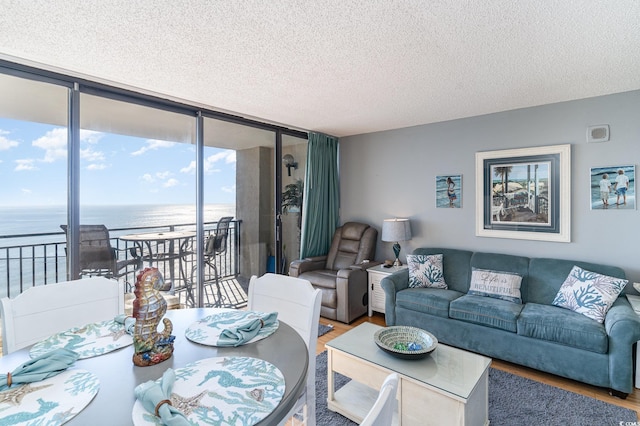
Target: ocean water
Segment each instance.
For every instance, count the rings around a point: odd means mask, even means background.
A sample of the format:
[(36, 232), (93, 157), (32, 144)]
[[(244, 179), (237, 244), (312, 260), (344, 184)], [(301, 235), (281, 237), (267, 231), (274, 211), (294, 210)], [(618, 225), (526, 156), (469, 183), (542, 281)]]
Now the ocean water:
[[(165, 226), (181, 224), (195, 224), (195, 205), (129, 205), (115, 206), (108, 206), (83, 206), (80, 210), (80, 223), (85, 224), (103, 224), (110, 230), (128, 228)], [(66, 206), (43, 206), (41, 207), (0, 207), (0, 236), (48, 233), (62, 233), (61, 225), (66, 223)], [(235, 204), (211, 204), (204, 207), (204, 222), (213, 222), (224, 216), (235, 216)], [(15, 245), (16, 239), (0, 238), (0, 248)], [(53, 241), (64, 239), (64, 234), (54, 237)], [(20, 237), (20, 244), (24, 243), (25, 239)], [(49, 241), (52, 237), (47, 237), (43, 239)]]
[[(54, 282), (66, 274), (66, 259), (64, 253), (66, 237), (59, 225), (66, 223), (66, 210), (64, 206), (48, 206), (44, 207), (0, 207), (0, 297), (17, 295), (21, 290), (19, 286), (23, 283), (24, 288), (45, 282)], [(110, 236), (113, 237), (134, 232), (146, 232), (143, 230), (135, 231), (131, 228), (152, 227), (162, 227), (193, 224), (186, 229), (194, 229), (196, 215), (194, 205), (130, 205), (126, 206), (82, 206), (80, 212), (80, 224), (104, 224), (110, 231)], [(204, 222), (215, 222), (224, 216), (235, 216), (235, 204), (211, 204), (204, 207)], [(49, 233), (53, 235), (33, 235)], [(57, 247), (51, 243), (60, 243)], [(29, 246), (23, 248), (17, 246)]]

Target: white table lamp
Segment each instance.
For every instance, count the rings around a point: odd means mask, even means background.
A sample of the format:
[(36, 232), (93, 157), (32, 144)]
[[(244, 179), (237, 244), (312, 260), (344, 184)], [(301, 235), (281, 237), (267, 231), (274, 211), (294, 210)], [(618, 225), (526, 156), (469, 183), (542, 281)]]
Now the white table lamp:
[(399, 266), (402, 264), (399, 259), (399, 256), (401, 248), (399, 241), (406, 241), (412, 238), (409, 219), (397, 218), (392, 219), (385, 219), (382, 228), (382, 241), (389, 242), (396, 242), (393, 246), (393, 250), (396, 258), (394, 262), (394, 266)]

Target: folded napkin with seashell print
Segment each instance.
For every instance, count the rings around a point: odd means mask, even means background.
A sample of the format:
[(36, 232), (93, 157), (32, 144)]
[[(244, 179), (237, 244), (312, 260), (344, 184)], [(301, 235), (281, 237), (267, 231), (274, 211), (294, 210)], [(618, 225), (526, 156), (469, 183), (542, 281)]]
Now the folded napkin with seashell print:
[(63, 348), (50, 351), (28, 361), (23, 364), (10, 373), (4, 374), (0, 374), (0, 391), (6, 390), (13, 386), (21, 384), (37, 382), (59, 374), (75, 363), (79, 356), (76, 352)]
[(239, 346), (248, 342), (256, 336), (263, 327), (274, 323), (277, 319), (277, 312), (267, 313), (253, 313), (248, 312), (248, 317), (237, 324), (233, 326), (223, 330), (219, 337), (217, 344), (219, 346)]

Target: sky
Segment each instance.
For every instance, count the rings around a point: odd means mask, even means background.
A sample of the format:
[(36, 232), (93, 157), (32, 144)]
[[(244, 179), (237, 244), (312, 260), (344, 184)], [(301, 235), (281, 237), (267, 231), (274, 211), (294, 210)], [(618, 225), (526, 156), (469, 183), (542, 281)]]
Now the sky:
[[(81, 139), (80, 203), (90, 205), (172, 204), (195, 204), (195, 145), (82, 130)], [(24, 206), (65, 205), (67, 198), (67, 129), (51, 125), (0, 118), (0, 206)], [(218, 203), (235, 204), (236, 152), (232, 150), (205, 147), (205, 204)]]

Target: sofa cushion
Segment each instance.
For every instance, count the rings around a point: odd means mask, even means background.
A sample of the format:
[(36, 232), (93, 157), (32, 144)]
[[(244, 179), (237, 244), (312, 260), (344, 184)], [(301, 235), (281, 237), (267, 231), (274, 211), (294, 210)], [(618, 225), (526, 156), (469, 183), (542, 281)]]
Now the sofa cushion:
[(409, 273), (409, 288), (423, 287), (447, 289), (447, 285), (444, 279), (442, 263), (443, 254), (437, 254), (435, 255), (407, 255), (407, 262)]
[(453, 290), (426, 288), (408, 288), (396, 293), (396, 306), (423, 313), (439, 316), (445, 318), (449, 318), (449, 306), (452, 301), (462, 296), (464, 294)]
[(470, 262), (473, 252), (465, 250), (441, 248), (418, 248), (414, 250), (412, 254), (420, 254), (424, 255), (443, 254), (443, 268), (445, 280), (449, 289), (461, 292), (467, 294), (471, 272)]
[(527, 296), (528, 280), (530, 257), (485, 252), (474, 252), (470, 264), (471, 268), (505, 272), (517, 274), (522, 277), (520, 289), (522, 303), (528, 302)]
[(577, 312), (600, 323), (603, 323), (607, 312), (611, 306), (615, 301), (628, 282), (627, 280), (604, 275), (586, 270), (578, 266), (574, 266), (562, 285), (559, 290), (552, 304), (564, 308)]
[(473, 295), (491, 297), (519, 304), (522, 304), (520, 288), (522, 280), (522, 276), (516, 273), (495, 271), (482, 269), (472, 268), (472, 273), (470, 287), (468, 294)]
[(472, 295), (465, 295), (451, 302), (449, 312), (451, 318), (513, 332), (517, 332), (517, 319), (522, 309), (523, 305), (510, 302), (498, 299)]
[(608, 338), (604, 325), (590, 319), (585, 316), (569, 310), (549, 305), (544, 305), (532, 303), (527, 303), (519, 316), (517, 323), (517, 334), (524, 336), (549, 341), (598, 353), (608, 353)]
[(553, 301), (564, 281), (574, 266), (578, 266), (587, 270), (614, 277), (626, 279), (624, 270), (618, 267), (579, 261), (545, 258), (532, 258), (529, 265), (528, 280), (528, 285), (526, 288), (524, 282), (521, 290), (524, 303), (531, 302), (541, 304), (551, 305)]

